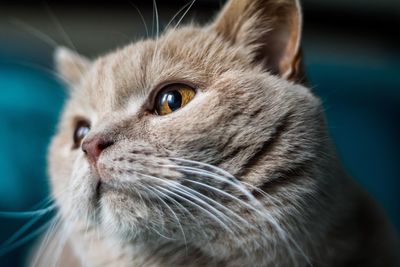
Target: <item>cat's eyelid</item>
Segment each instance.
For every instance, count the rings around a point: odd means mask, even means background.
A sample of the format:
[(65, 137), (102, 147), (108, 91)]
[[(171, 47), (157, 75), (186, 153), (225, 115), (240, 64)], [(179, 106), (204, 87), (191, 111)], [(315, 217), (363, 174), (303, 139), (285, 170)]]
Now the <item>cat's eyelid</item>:
[(144, 110), (148, 112), (153, 112), (157, 95), (164, 90), (169, 86), (181, 84), (187, 86), (191, 88), (195, 91), (197, 95), (200, 90), (200, 86), (195, 84), (192, 82), (185, 80), (181, 79), (177, 79), (175, 80), (170, 80), (159, 83), (155, 86), (153, 88), (150, 92), (145, 103), (144, 104)]
[(77, 115), (73, 117), (71, 121), (71, 125), (75, 126), (80, 123), (84, 122), (88, 124), (89, 125), (93, 124), (92, 123), (91, 120), (84, 116), (80, 115)]
[(202, 100), (207, 94), (208, 93), (201, 90), (197, 90), (196, 93), (195, 97), (190, 101), (185, 106), (174, 112), (164, 115), (157, 115), (157, 113), (154, 117), (154, 119), (161, 120), (166, 120), (175, 118), (175, 116), (181, 116), (184, 114), (190, 113), (193, 106), (197, 105), (202, 102)]

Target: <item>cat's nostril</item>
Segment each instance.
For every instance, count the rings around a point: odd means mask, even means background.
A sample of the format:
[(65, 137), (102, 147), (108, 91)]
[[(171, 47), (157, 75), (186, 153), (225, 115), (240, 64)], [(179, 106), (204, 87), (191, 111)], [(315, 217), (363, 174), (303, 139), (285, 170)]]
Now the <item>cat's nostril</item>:
[(85, 153), (89, 160), (92, 164), (96, 164), (99, 157), (101, 155), (102, 151), (114, 144), (114, 142), (113, 141), (104, 139), (99, 137), (98, 137), (93, 138), (88, 140), (85, 140), (82, 144), (82, 149), (84, 153)]

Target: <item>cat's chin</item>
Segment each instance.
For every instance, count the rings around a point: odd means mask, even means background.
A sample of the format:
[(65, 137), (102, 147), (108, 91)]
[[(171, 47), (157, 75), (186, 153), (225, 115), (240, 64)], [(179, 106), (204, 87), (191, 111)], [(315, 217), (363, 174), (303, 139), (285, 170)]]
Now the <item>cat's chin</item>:
[(98, 197), (98, 205), (96, 213), (96, 220), (98, 225), (105, 231), (112, 234), (116, 234), (119, 236), (129, 240), (136, 239), (147, 227), (151, 219), (151, 215), (147, 206), (142, 202), (138, 196), (128, 194), (117, 189), (109, 186), (106, 184), (100, 184), (98, 187), (97, 199)]

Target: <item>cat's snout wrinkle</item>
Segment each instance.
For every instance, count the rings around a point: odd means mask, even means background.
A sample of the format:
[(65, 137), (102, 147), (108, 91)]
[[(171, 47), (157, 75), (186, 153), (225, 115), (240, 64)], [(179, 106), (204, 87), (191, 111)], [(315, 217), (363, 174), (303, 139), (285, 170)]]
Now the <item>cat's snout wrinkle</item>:
[(99, 157), (104, 150), (114, 144), (114, 141), (110, 140), (107, 139), (103, 137), (96, 136), (92, 138), (85, 140), (82, 144), (82, 149), (85, 154), (87, 157), (91, 165), (95, 166)]

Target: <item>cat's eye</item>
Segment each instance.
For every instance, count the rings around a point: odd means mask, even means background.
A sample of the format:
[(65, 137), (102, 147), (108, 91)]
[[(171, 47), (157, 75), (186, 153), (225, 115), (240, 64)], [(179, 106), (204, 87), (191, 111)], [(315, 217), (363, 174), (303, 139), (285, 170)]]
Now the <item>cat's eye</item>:
[(163, 89), (157, 96), (155, 100), (155, 110), (158, 115), (166, 115), (171, 113), (183, 107), (189, 103), (194, 97), (196, 93), (195, 89), (187, 85), (183, 84), (172, 84), (163, 88)]
[(73, 148), (75, 149), (80, 147), (81, 143), (84, 138), (88, 133), (90, 130), (90, 125), (87, 121), (83, 120), (81, 120), (76, 123), (76, 124), (73, 136), (73, 140), (74, 144)]

